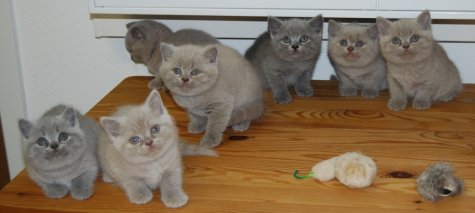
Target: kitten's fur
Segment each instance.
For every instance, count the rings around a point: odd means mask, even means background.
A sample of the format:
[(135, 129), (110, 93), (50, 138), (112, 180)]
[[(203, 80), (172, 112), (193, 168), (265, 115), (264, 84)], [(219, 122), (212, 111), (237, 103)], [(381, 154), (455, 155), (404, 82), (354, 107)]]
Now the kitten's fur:
[[(161, 198), (166, 207), (176, 208), (185, 205), (188, 199), (182, 188), (183, 174), (183, 169), (180, 150), (182, 148), (174, 122), (164, 106), (158, 92), (154, 89), (149, 95), (144, 104), (136, 106), (125, 106), (121, 108), (111, 117), (102, 117), (100, 121), (107, 133), (102, 135), (99, 145), (99, 157), (103, 170), (103, 181), (108, 182), (116, 182), (128, 196), (130, 202), (137, 204), (143, 204), (149, 202), (153, 196), (152, 190), (160, 187)], [(216, 155), (212, 150), (207, 150), (203, 153), (204, 148), (190, 150), (193, 154)]]
[(329, 36), (328, 47), (328, 54), (339, 80), (339, 85), (340, 95), (345, 96), (355, 96), (360, 88), (362, 97), (372, 98), (379, 96), (379, 91), (387, 88), (386, 65), (380, 53), (379, 48), (378, 33), (377, 26), (374, 24), (367, 26), (360, 25), (355, 23), (344, 25), (330, 19), (328, 32)]
[(194, 45), (186, 45), (178, 47), (163, 43), (161, 47), (163, 61), (159, 75), (164, 81), (166, 88), (169, 89), (176, 103), (187, 110), (190, 120), (188, 127), (190, 133), (200, 133), (207, 130), (200, 143), (207, 147), (214, 147), (219, 145), (222, 139), (222, 134), (228, 125), (237, 131), (245, 131), (249, 126), (251, 121), (261, 116), (263, 112), (262, 90), (258, 79), (251, 65), (235, 49), (219, 44), (201, 47)]
[(52, 198), (62, 198), (70, 191), (73, 198), (80, 200), (89, 198), (93, 193), (94, 182), (96, 178), (98, 170), (97, 153), (97, 142), (99, 133), (101, 128), (97, 123), (83, 115), (73, 108), (63, 105), (58, 105), (46, 112), (35, 124), (24, 119), (19, 119), (19, 126), (22, 136), (22, 149), (27, 171), (31, 179), (35, 181), (42, 189), (46, 196)]
[(402, 19), (398, 21), (391, 22), (381, 17), (377, 17), (377, 24), (380, 37), (380, 46), (382, 54), (387, 62), (388, 72), (388, 79), (390, 95), (388, 106), (391, 110), (400, 111), (406, 108), (408, 98), (412, 98), (412, 107), (418, 110), (424, 110), (430, 108), (432, 103), (438, 101), (451, 101), (462, 89), (462, 83), (457, 69), (453, 62), (449, 59), (442, 47), (434, 40), (431, 29), (431, 20), (429, 11), (425, 10), (416, 19)]
[(268, 17), (268, 32), (263, 33), (247, 51), (245, 55), (255, 68), (261, 81), (262, 86), (266, 89), (271, 89), (274, 101), (283, 104), (290, 103), (292, 98), (288, 90), (288, 86), (294, 86), (295, 92), (300, 96), (313, 96), (313, 90), (311, 82), (315, 66), (321, 51), (323, 17), (320, 15), (310, 19), (299, 19), (295, 18), (282, 20), (271, 16)]

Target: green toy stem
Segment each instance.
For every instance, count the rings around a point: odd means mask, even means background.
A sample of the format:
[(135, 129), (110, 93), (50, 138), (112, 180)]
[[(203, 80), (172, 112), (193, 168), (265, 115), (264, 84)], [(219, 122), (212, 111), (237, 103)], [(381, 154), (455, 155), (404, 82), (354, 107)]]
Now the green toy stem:
[(314, 177), (314, 173), (315, 172), (311, 171), (306, 175), (301, 176), (297, 173), (299, 173), (299, 170), (295, 170), (293, 174), (294, 177), (298, 179), (305, 179)]

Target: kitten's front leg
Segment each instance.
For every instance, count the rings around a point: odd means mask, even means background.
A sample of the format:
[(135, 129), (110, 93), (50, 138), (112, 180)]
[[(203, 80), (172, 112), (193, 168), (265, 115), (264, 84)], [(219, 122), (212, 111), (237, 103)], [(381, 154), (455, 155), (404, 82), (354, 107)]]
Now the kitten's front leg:
[(405, 93), (399, 84), (394, 78), (390, 77), (388, 77), (389, 90), (390, 94), (390, 98), (387, 104), (388, 108), (394, 111), (401, 111), (405, 109), (407, 105), (407, 97)]
[(352, 80), (345, 74), (340, 71), (340, 75), (338, 75), (339, 84), (339, 88), (340, 96), (356, 96), (357, 94), (357, 84)]
[(272, 92), (273, 98), (276, 103), (282, 104), (286, 104), (292, 102), (292, 98), (288, 90), (288, 88), (286, 82), (284, 78), (285, 76), (283, 72), (279, 71), (275, 71), (273, 72), (269, 71), (265, 73), (265, 74)]
[(193, 133), (195, 134), (204, 132), (206, 129), (207, 119), (204, 117), (199, 116), (192, 113), (193, 112), (188, 111), (189, 118), (190, 120), (188, 126), (188, 132)]
[(69, 191), (68, 187), (67, 186), (63, 184), (59, 184), (55, 183), (54, 184), (46, 183), (40, 183), (40, 185), (43, 190), (43, 191), (47, 197), (52, 198), (62, 198), (65, 196), (66, 196)]
[(97, 168), (95, 168), (87, 171), (79, 176), (73, 179), (71, 183), (71, 189), (70, 187), (71, 194), (73, 198), (79, 200), (83, 200), (89, 198), (93, 193), (94, 182), (97, 176)]
[[(152, 200), (153, 196), (152, 192), (147, 186), (144, 182), (137, 180), (129, 180), (126, 182), (121, 184), (123, 190), (126, 194), (127, 195), (130, 202), (136, 204), (143, 204), (147, 203)], [(119, 183), (122, 181), (116, 181)]]
[(313, 89), (311, 83), (312, 76), (313, 72), (313, 70), (307, 70), (300, 74), (300, 76), (298, 76), (294, 85), (295, 92), (296, 92), (298, 96), (307, 97), (313, 96)]
[(381, 82), (380, 83), (377, 79), (376, 81), (373, 76), (367, 76), (368, 79), (363, 80), (362, 82), (362, 86), (361, 95), (366, 98), (373, 98), (378, 97), (380, 92), (380, 88)]
[(182, 186), (183, 176), (182, 174), (183, 172), (181, 165), (177, 165), (175, 169), (165, 172), (160, 184), (161, 199), (166, 207), (173, 208), (177, 208), (182, 206), (186, 204), (188, 200), (188, 197), (183, 190)]
[(215, 147), (221, 144), (222, 137), (223, 133), (227, 126), (229, 122), (232, 113), (232, 109), (233, 105), (231, 100), (226, 102), (223, 102), (211, 104), (209, 107), (210, 112), (208, 117), (208, 121), (205, 135), (201, 141), (201, 144), (206, 147)]
[(415, 96), (412, 102), (412, 106), (414, 109), (421, 110), (425, 110), (430, 108), (431, 106), (431, 100), (432, 94), (433, 94), (435, 89), (431, 87), (429, 87), (421, 86), (417, 91)]

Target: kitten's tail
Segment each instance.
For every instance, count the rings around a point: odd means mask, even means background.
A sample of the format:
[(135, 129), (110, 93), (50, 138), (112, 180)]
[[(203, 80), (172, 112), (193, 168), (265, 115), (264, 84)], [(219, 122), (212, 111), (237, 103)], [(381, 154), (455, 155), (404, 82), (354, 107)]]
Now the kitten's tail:
[(179, 144), (179, 149), (182, 156), (218, 156), (218, 155), (214, 150), (201, 146), (198, 144), (192, 144), (181, 140)]

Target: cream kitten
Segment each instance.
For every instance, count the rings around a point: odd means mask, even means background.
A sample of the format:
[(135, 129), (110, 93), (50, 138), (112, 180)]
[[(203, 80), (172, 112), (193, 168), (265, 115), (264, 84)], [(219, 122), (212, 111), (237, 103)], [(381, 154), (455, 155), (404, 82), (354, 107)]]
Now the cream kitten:
[(228, 125), (237, 131), (245, 131), (250, 125), (251, 121), (256, 119), (262, 115), (264, 108), (260, 83), (251, 65), (235, 50), (229, 47), (218, 44), (207, 46), (184, 45), (179, 47), (167, 44), (162, 44), (161, 48), (163, 61), (160, 70), (159, 77), (164, 80), (165, 86), (171, 93), (176, 103), (187, 110), (190, 120), (188, 127), (190, 133), (200, 133), (207, 130), (200, 143), (207, 147), (215, 147), (221, 143), (223, 133)]
[(377, 17), (377, 24), (379, 32), (381, 53), (387, 62), (388, 72), (388, 79), (390, 95), (388, 106), (391, 110), (400, 111), (406, 108), (408, 98), (412, 98), (412, 107), (418, 110), (430, 109), (432, 102), (442, 101), (446, 102), (452, 100), (461, 91), (463, 86), (459, 74), (458, 70), (454, 64), (448, 57), (446, 53), (433, 37), (431, 29), (431, 20), (429, 11), (425, 10), (415, 19), (402, 19), (398, 21), (391, 22), (381, 17)]
[[(153, 196), (152, 190), (160, 187), (161, 198), (165, 206), (173, 208), (181, 207), (187, 203), (188, 197), (182, 189), (183, 169), (180, 151), (180, 144), (176, 127), (173, 120), (162, 103), (159, 93), (153, 89), (144, 104), (136, 106), (126, 106), (121, 108), (111, 117), (103, 117), (99, 120), (107, 133), (102, 135), (99, 145), (99, 157), (103, 170), (103, 181), (108, 182), (116, 182), (128, 196), (130, 202), (137, 204), (143, 204), (149, 202)], [(213, 151), (209, 150), (200, 154), (214, 155)]]
[(345, 96), (356, 96), (359, 89), (363, 97), (371, 98), (379, 96), (379, 91), (387, 88), (386, 65), (379, 51), (378, 32), (376, 24), (366, 26), (355, 23), (344, 25), (330, 19), (328, 32), (329, 36), (328, 47), (328, 54), (337, 74), (339, 82), (340, 95)]

